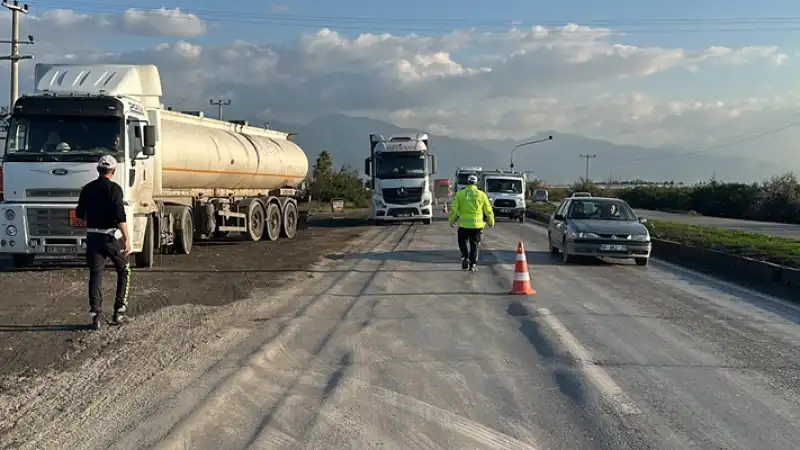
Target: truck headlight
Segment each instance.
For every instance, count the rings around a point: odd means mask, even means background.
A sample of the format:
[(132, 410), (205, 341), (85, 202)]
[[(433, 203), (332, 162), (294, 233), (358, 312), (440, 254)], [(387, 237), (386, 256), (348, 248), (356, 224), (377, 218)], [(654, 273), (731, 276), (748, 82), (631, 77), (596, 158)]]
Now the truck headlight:
[(384, 201), (380, 198), (373, 198), (373, 201), (375, 205), (379, 208), (386, 208), (386, 205)]
[(424, 206), (429, 206), (431, 203), (431, 199), (424, 199), (421, 205), (421, 206), (426, 207)]
[(15, 220), (16, 214), (14, 211), (15, 210), (7, 209), (4, 212), (4, 216), (6, 220), (11, 221)]
[(6, 229), (6, 233), (8, 236), (12, 236), (12, 237), (17, 235), (18, 231), (16, 227), (12, 225), (9, 225)]

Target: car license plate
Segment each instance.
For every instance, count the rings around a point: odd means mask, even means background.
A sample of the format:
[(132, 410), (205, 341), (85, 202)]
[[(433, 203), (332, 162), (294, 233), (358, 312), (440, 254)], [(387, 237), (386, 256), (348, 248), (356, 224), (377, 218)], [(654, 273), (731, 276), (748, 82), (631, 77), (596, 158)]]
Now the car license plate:
[(602, 251), (624, 251), (628, 250), (626, 245), (614, 244), (601, 244), (600, 249)]
[(45, 246), (45, 252), (49, 254), (73, 254), (77, 253), (77, 247), (65, 246)]
[(499, 212), (504, 213), (510, 212), (510, 209), (508, 208), (499, 208)]
[(86, 225), (85, 221), (77, 217), (76, 212), (75, 210), (70, 210), (69, 213), (69, 225), (72, 227), (86, 227)]

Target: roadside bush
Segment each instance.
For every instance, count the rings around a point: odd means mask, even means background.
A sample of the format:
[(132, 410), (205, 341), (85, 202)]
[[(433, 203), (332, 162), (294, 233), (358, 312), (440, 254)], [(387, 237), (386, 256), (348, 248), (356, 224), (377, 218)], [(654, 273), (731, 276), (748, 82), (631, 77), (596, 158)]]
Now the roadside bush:
[(725, 183), (714, 180), (692, 187), (668, 186), (644, 186), (618, 190), (617, 196), (625, 200), (634, 208), (679, 212), (695, 211), (701, 215), (739, 219), (800, 224), (800, 184), (793, 173), (785, 173), (760, 183), (747, 184), (743, 183)]
[(333, 199), (343, 199), (348, 207), (361, 208), (369, 207), (370, 191), (364, 188), (358, 171), (347, 166), (342, 167), (339, 171), (332, 170), (332, 160), (329, 152), (323, 151), (319, 156), (313, 169), (310, 184), (313, 199), (324, 202), (329, 202)]

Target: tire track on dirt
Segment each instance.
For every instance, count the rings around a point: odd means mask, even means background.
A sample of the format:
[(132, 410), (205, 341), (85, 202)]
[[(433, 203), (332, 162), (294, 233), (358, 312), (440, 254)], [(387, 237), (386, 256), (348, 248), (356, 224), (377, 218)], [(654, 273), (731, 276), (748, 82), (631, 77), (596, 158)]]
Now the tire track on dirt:
[[(163, 433), (153, 434), (151, 429), (147, 434), (162, 437), (149, 444), (156, 449), (186, 448), (198, 446), (219, 449), (247, 448), (281, 411), (282, 407), (305, 397), (313, 398), (318, 406), (320, 394), (312, 379), (325, 371), (335, 372), (336, 366), (322, 364), (317, 370), (311, 370), (335, 334), (341, 329), (343, 321), (354, 307), (361, 295), (383, 266), (383, 262), (363, 260), (356, 262), (352, 269), (337, 280), (335, 285), (316, 296), (282, 327), (289, 332), (280, 331), (269, 338), (254, 332), (254, 338), (262, 343), (246, 356), (245, 364), (235, 361), (227, 376), (206, 394), (187, 402), (182, 409), (189, 411), (178, 420), (171, 420), (172, 412), (165, 411), (150, 418), (160, 422), (167, 418), (174, 425)], [(403, 226), (387, 233), (387, 238), (373, 249), (380, 251), (392, 251), (403, 242), (412, 228)], [(131, 443), (129, 435), (117, 442), (125, 449)], [(337, 317), (331, 318), (331, 310), (340, 311)], [(352, 286), (358, 286), (353, 292), (348, 292)], [(295, 353), (290, 357), (283, 356), (288, 352)], [(303, 409), (289, 408), (297, 412)], [(280, 441), (287, 442), (286, 435)], [(360, 324), (353, 322), (354, 327)]]
[[(118, 330), (108, 330), (109, 333), (123, 334), (130, 341), (120, 351), (108, 357), (84, 363), (80, 370), (66, 374), (48, 374), (24, 394), (15, 398), (0, 398), (0, 411), (8, 412), (2, 421), (17, 421), (24, 426), (12, 428), (4, 440), (7, 445), (17, 445), (22, 449), (56, 448), (107, 449), (115, 434), (125, 430), (124, 424), (136, 422), (159, 399), (167, 398), (168, 393), (180, 392), (196, 380), (197, 366), (203, 371), (213, 370), (205, 360), (209, 354), (223, 353), (240, 344), (251, 330), (228, 327), (240, 321), (244, 312), (252, 328), (253, 313), (278, 316), (281, 311), (295, 306), (291, 303), (310, 276), (300, 272), (294, 279), (298, 283), (294, 288), (272, 295), (269, 302), (258, 296), (227, 308), (206, 308), (180, 307), (161, 310), (140, 319), (133, 326)], [(371, 248), (392, 238), (392, 233), (370, 232), (351, 244), (345, 251), (361, 248)], [(344, 264), (328, 260), (316, 264), (310, 272), (325, 271), (331, 266)], [(346, 270), (330, 282), (333, 287), (337, 279), (348, 275)], [(171, 367), (171, 377), (162, 376)], [(27, 405), (25, 409), (15, 408), (15, 404)], [(97, 429), (109, 430), (104, 434), (96, 433)], [(106, 387), (113, 381), (114, 389)]]

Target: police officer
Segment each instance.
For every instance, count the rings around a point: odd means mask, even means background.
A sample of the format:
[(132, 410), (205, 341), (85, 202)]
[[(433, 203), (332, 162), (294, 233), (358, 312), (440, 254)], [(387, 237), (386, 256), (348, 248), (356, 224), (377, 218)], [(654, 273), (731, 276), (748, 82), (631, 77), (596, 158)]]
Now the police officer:
[[(486, 193), (477, 188), (477, 176), (473, 174), (468, 177), (466, 187), (456, 193), (453, 199), (449, 216), (449, 221), (451, 228), (458, 219), (459, 225), (457, 234), (458, 238), (458, 244), (462, 259), (462, 269), (476, 271), (476, 266), (478, 255), (478, 249), (485, 224), (484, 219), (484, 214), (490, 227), (495, 225), (495, 219), (491, 203)], [(469, 242), (469, 250), (467, 245)]]
[(81, 191), (76, 212), (77, 216), (86, 221), (87, 230), (86, 243), (87, 265), (90, 271), (89, 278), (89, 306), (93, 329), (99, 329), (102, 310), (102, 297), (101, 286), (102, 272), (107, 259), (111, 259), (117, 273), (116, 295), (112, 323), (121, 324), (127, 320), (125, 314), (127, 306), (130, 278), (130, 268), (127, 258), (131, 251), (131, 243), (121, 187), (111, 179), (116, 172), (117, 160), (108, 154), (100, 158), (97, 167), (99, 177), (85, 185)]

